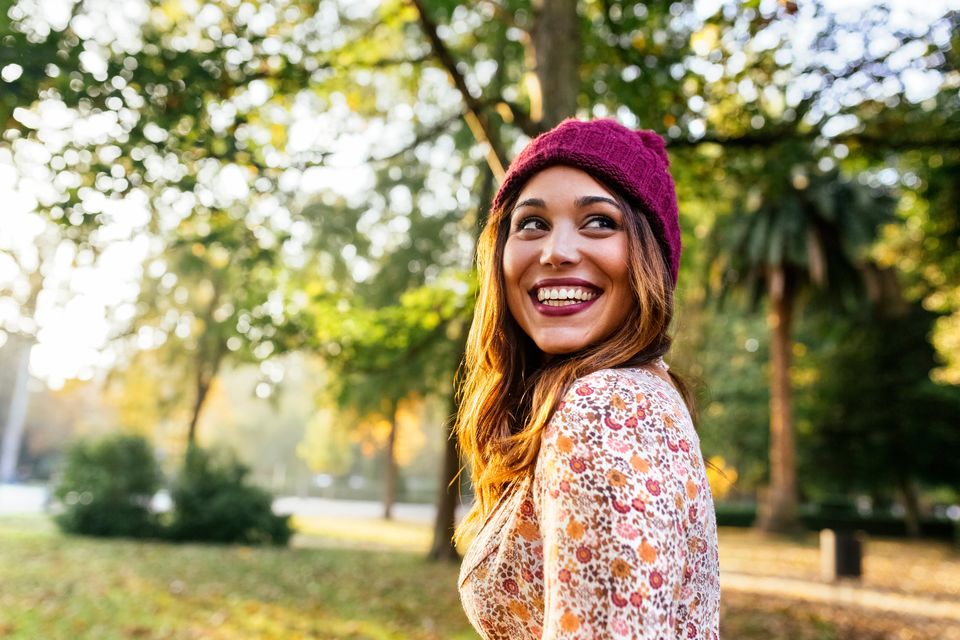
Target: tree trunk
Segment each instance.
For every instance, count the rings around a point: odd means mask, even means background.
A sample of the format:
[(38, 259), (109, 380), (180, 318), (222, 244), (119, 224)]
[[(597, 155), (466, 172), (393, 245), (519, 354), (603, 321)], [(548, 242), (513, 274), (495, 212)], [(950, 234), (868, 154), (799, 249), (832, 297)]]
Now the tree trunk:
[(919, 500), (915, 483), (908, 477), (901, 474), (898, 478), (898, 483), (905, 511), (904, 517), (907, 534), (912, 538), (919, 538), (921, 534)]
[(440, 476), (440, 482), (432, 545), (427, 558), (431, 560), (460, 561), (460, 556), (453, 541), (456, 519), (455, 514), (459, 492), (457, 478), (460, 464), (456, 438), (453, 429), (455, 421), (452, 417), (447, 421), (444, 460)]
[(771, 532), (793, 532), (798, 530), (795, 459), (790, 375), (791, 355), (791, 329), (794, 298), (789, 275), (781, 266), (771, 270), (768, 278), (771, 312), (768, 319), (772, 334), (770, 361), (770, 485), (761, 505), (757, 525), (760, 530)]
[(196, 442), (196, 429), (199, 417), (208, 394), (212, 381), (212, 376), (207, 377), (203, 370), (202, 363), (198, 367), (196, 383), (196, 393), (194, 406), (189, 425), (187, 442), (189, 447), (195, 446)]
[(21, 342), (16, 368), (16, 376), (11, 397), (9, 411), (3, 433), (2, 447), (0, 447), (0, 483), (6, 483), (15, 482), (17, 478), (17, 470), (26, 418), (29, 396), (28, 386), (30, 357), (34, 343), (32, 338), (27, 338)]
[(391, 407), (390, 428), (385, 453), (386, 470), (384, 490), (383, 507), (383, 518), (387, 520), (391, 520), (394, 503), (396, 498), (397, 484), (397, 466), (395, 452), (395, 445), (397, 436), (398, 424), (397, 416), (398, 408), (398, 403), (394, 402)]
[(530, 36), (530, 46), (527, 51), (527, 65), (531, 73), (528, 82), (531, 104), (531, 118), (541, 122), (541, 128), (545, 130), (553, 127), (565, 118), (575, 116), (580, 85), (579, 73), (581, 45), (579, 21), (577, 11), (577, 0), (533, 0), (534, 21)]

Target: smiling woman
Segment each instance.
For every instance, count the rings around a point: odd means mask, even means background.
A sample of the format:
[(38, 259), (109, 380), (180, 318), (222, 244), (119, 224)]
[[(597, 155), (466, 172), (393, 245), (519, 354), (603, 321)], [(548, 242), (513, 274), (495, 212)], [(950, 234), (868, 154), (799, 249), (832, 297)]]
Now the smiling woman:
[(533, 141), (510, 166), (478, 245), (480, 291), (467, 348), (466, 368), (457, 427), (460, 446), (471, 467), (476, 503), (456, 533), (462, 538), (474, 535), (460, 571), (460, 593), (466, 613), (482, 637), (492, 639), (629, 638), (717, 638), (719, 626), (719, 574), (714, 510), (686, 387), (662, 360), (672, 344), (668, 332), (681, 251), (676, 197), (663, 140), (651, 131), (630, 131), (612, 120), (567, 121)]
[(628, 267), (624, 212), (611, 193), (587, 173), (571, 167), (555, 166), (538, 173), (525, 186), (511, 215), (511, 230), (504, 249), (503, 269), (509, 312), (523, 330), (546, 355), (576, 352), (608, 335), (626, 319), (632, 298)]

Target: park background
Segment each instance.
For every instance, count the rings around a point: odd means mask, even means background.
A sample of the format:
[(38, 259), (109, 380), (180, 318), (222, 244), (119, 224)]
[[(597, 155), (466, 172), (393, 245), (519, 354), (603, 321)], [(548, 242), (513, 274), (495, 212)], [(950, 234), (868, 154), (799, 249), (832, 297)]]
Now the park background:
[[(680, 197), (684, 248), (670, 365), (694, 382), (699, 400), (698, 429), (718, 508), (724, 586), (724, 638), (952, 638), (960, 621), (960, 475), (960, 14), (957, 2), (772, 1), (454, 0), (222, 0), (1, 0), (0, 9), (0, 638), (474, 638), (459, 608), (450, 524), (470, 500), (447, 429), (455, 403), (453, 382), (472, 313), (474, 241), (504, 168), (527, 140), (567, 117), (609, 117), (665, 136)], [(207, 451), (244, 506), (271, 494), (296, 532), (288, 546), (258, 546), (271, 537), (238, 535), (233, 545), (165, 541), (189, 494), (188, 451)], [(130, 491), (152, 528), (147, 534), (103, 526), (109, 540), (65, 534), (49, 516), (103, 507), (82, 472), (67, 472), (68, 451), (137, 451), (149, 459), (116, 467), (106, 483), (147, 470)], [(864, 577), (837, 586), (820, 581), (817, 529), (863, 530)]]

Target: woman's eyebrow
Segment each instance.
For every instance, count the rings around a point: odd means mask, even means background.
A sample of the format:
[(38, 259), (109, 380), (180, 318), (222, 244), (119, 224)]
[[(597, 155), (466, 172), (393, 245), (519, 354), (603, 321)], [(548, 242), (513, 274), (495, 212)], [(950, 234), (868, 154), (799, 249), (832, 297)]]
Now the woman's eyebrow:
[(577, 198), (574, 203), (577, 208), (582, 208), (601, 203), (610, 204), (619, 210), (621, 205), (611, 198), (605, 196), (591, 195), (589, 196), (582, 196)]
[(542, 208), (546, 208), (546, 204), (544, 200), (540, 198), (527, 198), (522, 201), (518, 202), (514, 208), (514, 210), (527, 206), (532, 207)]

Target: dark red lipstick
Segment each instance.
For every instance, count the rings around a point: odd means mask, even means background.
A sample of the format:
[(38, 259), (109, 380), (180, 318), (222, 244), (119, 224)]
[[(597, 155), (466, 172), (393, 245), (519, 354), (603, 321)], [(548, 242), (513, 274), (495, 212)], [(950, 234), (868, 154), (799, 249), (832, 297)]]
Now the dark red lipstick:
[[(549, 278), (538, 281), (528, 292), (534, 307), (541, 314), (554, 317), (559, 316), (569, 316), (583, 311), (590, 307), (602, 294), (603, 290), (588, 281), (577, 278), (567, 277), (569, 278)], [(545, 288), (562, 288), (564, 287), (587, 289), (595, 293), (596, 297), (591, 299), (561, 306), (554, 306), (543, 303), (538, 298), (538, 290)]]

